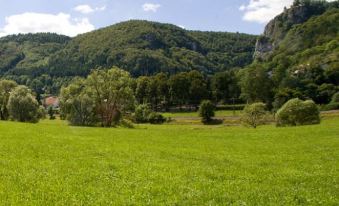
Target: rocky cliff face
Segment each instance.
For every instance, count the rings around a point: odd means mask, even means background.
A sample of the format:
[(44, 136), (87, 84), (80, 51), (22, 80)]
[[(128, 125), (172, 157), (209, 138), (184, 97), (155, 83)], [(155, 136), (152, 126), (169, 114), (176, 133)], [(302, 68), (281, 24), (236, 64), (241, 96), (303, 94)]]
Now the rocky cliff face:
[(268, 58), (275, 48), (277, 48), (288, 32), (294, 25), (304, 23), (313, 16), (323, 14), (326, 10), (326, 5), (322, 6), (316, 5), (294, 5), (289, 9), (285, 9), (283, 13), (279, 15), (269, 22), (266, 26), (263, 34), (258, 38), (254, 55), (255, 58), (264, 60)]

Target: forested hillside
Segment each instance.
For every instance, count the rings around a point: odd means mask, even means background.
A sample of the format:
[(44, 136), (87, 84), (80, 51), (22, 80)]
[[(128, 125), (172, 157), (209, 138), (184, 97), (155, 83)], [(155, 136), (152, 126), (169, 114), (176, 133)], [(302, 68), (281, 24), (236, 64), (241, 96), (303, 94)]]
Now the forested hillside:
[(108, 67), (117, 66), (128, 71), (134, 76), (149, 75), (164, 72), (172, 74), (185, 71), (196, 70), (209, 74), (219, 71), (224, 71), (234, 67), (239, 67), (249, 64), (254, 51), (254, 44), (256, 36), (234, 33), (193, 32), (189, 32), (174, 25), (143, 21), (130, 21), (121, 23), (76, 37), (62, 50), (55, 55), (51, 60), (50, 64), (51, 74), (56, 76), (75, 75), (84, 75), (88, 74), (90, 70), (99, 66)]
[(63, 48), (66, 43), (71, 39), (65, 36), (55, 34), (43, 33), (40, 34), (14, 35), (0, 38), (0, 74), (28, 75), (33, 75), (42, 71), (38, 71), (44, 68), (48, 67), (50, 57)]
[(47, 74), (53, 77), (78, 76), (86, 76), (93, 68), (117, 66), (131, 72), (132, 76), (151, 75), (160, 72), (175, 73), (184, 71), (197, 70), (207, 74), (224, 71), (234, 67), (241, 67), (251, 63), (254, 50), (254, 44), (257, 36), (237, 33), (197, 32), (190, 32), (173, 25), (142, 21), (128, 21), (78, 36), (72, 39), (54, 34), (35, 34), (11, 36), (0, 39), (0, 70), (2, 75), (26, 75), (39, 76), (43, 74)]

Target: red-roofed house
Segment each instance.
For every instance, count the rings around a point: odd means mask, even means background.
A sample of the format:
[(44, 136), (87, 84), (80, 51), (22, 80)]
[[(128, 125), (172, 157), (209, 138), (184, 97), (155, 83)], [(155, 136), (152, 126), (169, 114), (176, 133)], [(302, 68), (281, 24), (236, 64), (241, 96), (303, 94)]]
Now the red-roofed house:
[(51, 106), (54, 108), (59, 108), (59, 98), (56, 96), (51, 96), (44, 98), (43, 103), (44, 107), (47, 108)]

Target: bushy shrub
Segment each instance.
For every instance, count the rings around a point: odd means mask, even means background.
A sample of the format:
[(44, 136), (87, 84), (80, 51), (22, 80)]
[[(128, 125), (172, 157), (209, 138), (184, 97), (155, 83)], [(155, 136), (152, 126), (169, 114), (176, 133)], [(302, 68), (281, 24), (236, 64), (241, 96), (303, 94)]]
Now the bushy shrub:
[(330, 103), (326, 105), (322, 106), (322, 108), (321, 109), (326, 111), (333, 110), (338, 110), (339, 108), (339, 92), (337, 93), (336, 93), (333, 95)]
[(149, 123), (154, 124), (163, 124), (166, 120), (166, 118), (162, 115), (158, 113), (154, 112), (152, 112), (148, 117), (148, 119)]
[(18, 86), (11, 92), (8, 103), (7, 107), (9, 112), (10, 118), (13, 120), (21, 122), (26, 122), (37, 123), (41, 117), (39, 113), (39, 105), (37, 101), (33, 95), (32, 94), (31, 90), (24, 86)]
[(339, 92), (336, 93), (332, 96), (331, 103), (339, 103)]
[(303, 101), (297, 98), (295, 99), (290, 100), (282, 106), (283, 107), (278, 110), (276, 117), (277, 121), (277, 126), (293, 126), (304, 125), (319, 124), (320, 122), (320, 113), (318, 108), (316, 104), (311, 100)]
[(332, 102), (328, 104), (323, 107), (322, 109), (326, 111), (335, 110), (339, 110), (339, 102), (332, 103)]
[(128, 119), (122, 119), (120, 122), (120, 126), (126, 128), (131, 128), (129, 129), (134, 128), (133, 122)]
[(40, 120), (41, 119), (46, 119), (46, 111), (44, 107), (43, 106), (39, 106), (38, 112)]
[(201, 102), (199, 109), (199, 115), (202, 119), (202, 121), (205, 125), (206, 124), (212, 121), (212, 119), (215, 115), (215, 107), (212, 102), (208, 100), (205, 100)]
[(152, 111), (149, 105), (147, 104), (140, 104), (142, 105), (138, 105), (135, 110), (134, 116), (136, 123), (147, 123), (148, 121), (149, 116), (152, 112)]
[(166, 120), (166, 118), (162, 115), (159, 113), (153, 112), (148, 104), (143, 104), (138, 106), (137, 106), (135, 110), (134, 117), (136, 123), (146, 123), (157, 124), (161, 124), (165, 122)]
[(243, 111), (242, 122), (245, 126), (249, 126), (255, 128), (257, 128), (257, 126), (262, 125), (266, 123), (266, 113), (267, 115), (266, 109), (266, 105), (263, 103), (253, 103), (255, 104), (248, 105), (245, 107)]

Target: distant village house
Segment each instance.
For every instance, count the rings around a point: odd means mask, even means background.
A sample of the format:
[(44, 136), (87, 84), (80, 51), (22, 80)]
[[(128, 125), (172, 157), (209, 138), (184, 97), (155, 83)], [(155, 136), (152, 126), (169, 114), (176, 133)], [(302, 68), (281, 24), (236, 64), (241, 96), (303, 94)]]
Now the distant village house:
[(50, 107), (50, 106), (54, 108), (59, 108), (59, 98), (56, 96), (50, 96), (43, 99), (43, 106), (46, 108)]

